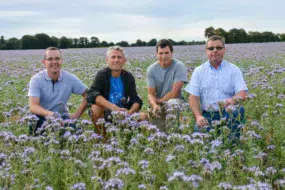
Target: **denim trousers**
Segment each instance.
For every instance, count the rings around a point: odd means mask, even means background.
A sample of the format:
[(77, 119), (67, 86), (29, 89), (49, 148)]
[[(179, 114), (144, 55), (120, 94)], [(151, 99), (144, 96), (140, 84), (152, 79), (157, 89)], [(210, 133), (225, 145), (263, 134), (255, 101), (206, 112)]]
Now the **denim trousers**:
[[(230, 136), (235, 136), (233, 137), (239, 138), (240, 136), (240, 130), (241, 132), (240, 126), (243, 122), (244, 124), (245, 117), (244, 119), (245, 111), (245, 110), (243, 106), (239, 106), (241, 107), (237, 107), (233, 112), (228, 112), (224, 109), (223, 109), (221, 114), (218, 112), (210, 112), (204, 111), (202, 112), (202, 116), (206, 118), (208, 121), (209, 125), (206, 129), (207, 133), (208, 132), (212, 129), (213, 129), (213, 121), (221, 121), (222, 118), (224, 118), (227, 126), (230, 130)], [(194, 128), (194, 132), (201, 132), (201, 130), (197, 125), (195, 122)], [(218, 128), (220, 127), (222, 126), (218, 126)]]

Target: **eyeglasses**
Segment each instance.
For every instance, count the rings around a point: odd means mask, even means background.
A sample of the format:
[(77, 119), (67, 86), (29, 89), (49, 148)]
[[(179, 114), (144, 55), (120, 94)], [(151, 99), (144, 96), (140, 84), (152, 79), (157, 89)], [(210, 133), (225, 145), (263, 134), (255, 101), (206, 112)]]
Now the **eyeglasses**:
[(221, 50), (225, 47), (218, 46), (216, 47), (210, 47), (206, 48), (207, 50), (212, 51), (215, 49), (217, 50)]
[(54, 61), (52, 60), (59, 61), (62, 59), (59, 57), (54, 57), (56, 58), (50, 57), (44, 60), (50, 61)]

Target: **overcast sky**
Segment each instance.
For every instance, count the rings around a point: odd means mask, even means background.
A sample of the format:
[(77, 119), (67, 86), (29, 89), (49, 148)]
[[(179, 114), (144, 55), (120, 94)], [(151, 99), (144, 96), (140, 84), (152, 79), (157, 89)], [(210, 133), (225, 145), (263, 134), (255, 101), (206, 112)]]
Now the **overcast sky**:
[(187, 0), (121, 0), (123, 1), (108, 0), (103, 1), (93, 0), (0, 0), (0, 35), (3, 35), (7, 39), (13, 37), (19, 38), (27, 34), (34, 35), (38, 33), (45, 33), (50, 36), (74, 38), (97, 36), (100, 41), (117, 42), (125, 40), (132, 44), (138, 39), (148, 41), (153, 38), (159, 39), (164, 38), (170, 38), (176, 41), (184, 40), (188, 41), (197, 40), (204, 40), (204, 29), (212, 25), (215, 29), (220, 27), (228, 31), (233, 28), (242, 28), (247, 31), (271, 31), (274, 33), (285, 33), (285, 0), (218, 0), (220, 1), (206, 0), (195, 1)]

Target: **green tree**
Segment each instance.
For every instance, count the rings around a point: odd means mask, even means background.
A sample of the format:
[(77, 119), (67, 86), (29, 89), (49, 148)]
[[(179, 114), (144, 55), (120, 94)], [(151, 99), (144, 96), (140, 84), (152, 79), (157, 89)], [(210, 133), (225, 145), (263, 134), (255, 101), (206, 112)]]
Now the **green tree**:
[(59, 47), (59, 39), (57, 37), (53, 36), (51, 38), (51, 46), (55, 47)]
[(11, 50), (20, 49), (20, 40), (16, 38), (11, 38), (7, 40), (3, 48), (3, 49), (7, 49)]
[(36, 46), (36, 38), (33, 36), (29, 35), (26, 35), (22, 36), (22, 37), (20, 41), (20, 48), (23, 49), (34, 49), (38, 48)]
[(248, 34), (248, 41), (251, 42), (262, 42), (262, 36), (260, 32), (254, 31), (249, 31)]
[(72, 43), (72, 41), (66, 37), (64, 36), (60, 38), (59, 41), (59, 48), (63, 49), (67, 49), (67, 48), (71, 47)]
[(226, 31), (222, 28), (217, 28), (216, 30), (215, 28), (214, 34), (217, 35), (221, 36), (225, 38), (226, 44), (228, 41), (228, 32)]
[(103, 40), (100, 44), (101, 47), (108, 47), (109, 46), (108, 42), (104, 41)]
[(115, 44), (118, 45), (122, 47), (129, 47), (129, 43), (126, 41), (122, 41)]
[(280, 34), (280, 41), (284, 42), (285, 40), (285, 33), (281, 33), (283, 34)]
[(0, 41), (0, 49), (2, 49), (5, 43), (4, 36), (1, 36)]
[(40, 34), (37, 34), (34, 36), (36, 40), (36, 48), (39, 49), (46, 49), (48, 47), (52, 46), (52, 40), (47, 34), (43, 33), (38, 33)]
[(215, 34), (215, 30), (214, 27), (210, 26), (211, 27), (206, 28), (204, 34), (205, 37), (208, 38), (214, 35)]
[(148, 42), (147, 41), (147, 46), (156, 46), (157, 42), (158, 41), (154, 38), (152, 39)]
[(91, 37), (90, 47), (98, 47), (100, 44), (100, 42), (98, 38), (93, 36), (94, 37)]
[(273, 33), (268, 31), (264, 32), (261, 33), (261, 35), (264, 43), (265, 42), (274, 42), (275, 41), (275, 37)]

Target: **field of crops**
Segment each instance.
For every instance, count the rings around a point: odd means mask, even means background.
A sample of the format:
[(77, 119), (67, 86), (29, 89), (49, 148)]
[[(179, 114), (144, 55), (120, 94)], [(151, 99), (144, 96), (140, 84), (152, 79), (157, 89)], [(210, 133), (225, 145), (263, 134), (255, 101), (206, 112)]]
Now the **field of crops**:
[[(28, 135), (28, 126), (36, 121), (29, 113), (27, 92), (30, 77), (44, 68), (41, 62), (45, 50), (7, 51), (0, 51), (0, 188), (11, 189), (162, 189), (285, 189), (285, 85), (285, 43), (259, 43), (255, 44), (244, 44), (226, 45), (226, 54), (225, 59), (239, 66), (243, 73), (249, 89), (248, 98), (243, 104), (246, 111), (246, 121), (241, 127), (243, 131), (239, 143), (232, 145), (224, 137), (228, 132), (227, 128), (220, 126), (223, 130), (219, 137), (215, 131), (208, 133), (193, 133), (194, 118), (187, 104), (180, 107), (170, 107), (167, 119), (173, 127), (167, 134), (159, 132), (154, 125), (146, 121), (138, 122), (136, 115), (130, 117), (120, 113), (114, 113), (115, 122), (106, 124), (108, 136), (107, 142), (103, 142), (101, 137), (94, 133), (87, 111), (79, 121), (64, 121), (67, 126), (71, 123), (76, 123), (76, 129), (66, 126), (64, 134), (60, 136), (63, 127), (59, 125), (60, 120), (48, 120), (46, 124), (46, 133), (42, 136), (33, 137)], [(71, 49), (63, 50), (63, 68), (77, 75), (89, 87), (97, 71), (106, 66), (105, 59), (106, 48), (96, 49)], [(136, 79), (137, 89), (144, 102), (143, 111), (147, 112), (146, 68), (155, 61), (155, 47), (134, 47), (126, 48), (127, 62), (125, 68), (133, 73)], [(174, 57), (186, 64), (189, 78), (196, 67), (206, 61), (204, 46), (175, 46), (174, 51)], [(68, 104), (70, 112), (74, 112), (81, 102), (81, 97), (73, 95)], [(181, 118), (176, 118), (177, 111), (181, 113)], [(187, 98), (188, 93), (182, 93)]]

